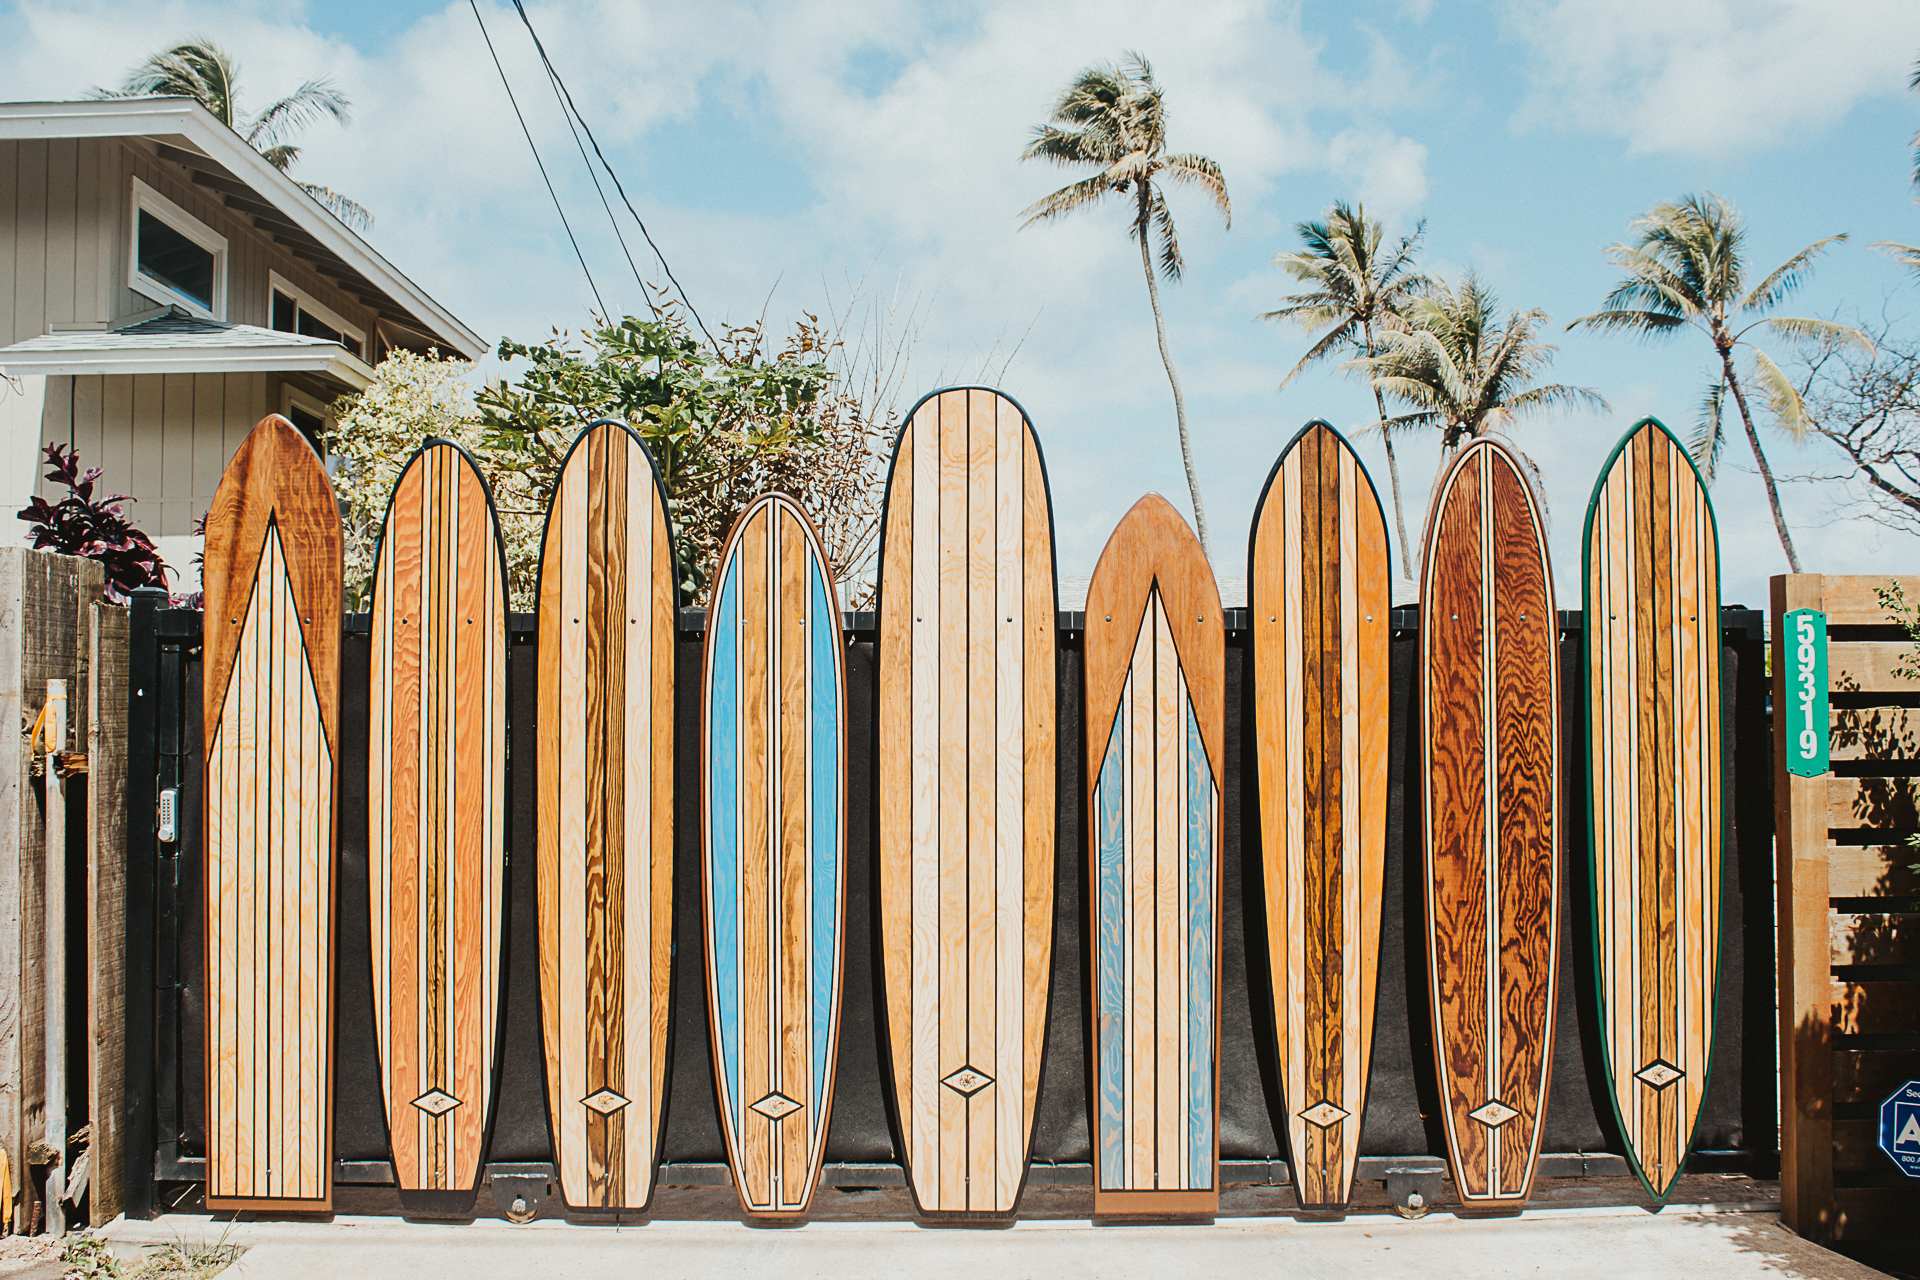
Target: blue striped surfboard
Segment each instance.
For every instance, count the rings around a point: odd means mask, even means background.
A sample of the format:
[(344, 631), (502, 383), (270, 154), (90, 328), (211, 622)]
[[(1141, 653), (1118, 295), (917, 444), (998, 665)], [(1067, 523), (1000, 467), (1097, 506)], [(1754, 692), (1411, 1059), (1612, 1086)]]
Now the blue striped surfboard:
[(1107, 543), (1090, 585), (1086, 612), (1087, 759), (1099, 762), (1090, 781), (1090, 928), (1093, 937), (1095, 1213), (1209, 1215), (1218, 1208), (1218, 1007), (1224, 636), (1217, 588), (1197, 540), (1167, 501), (1151, 494), (1130, 511)]
[(703, 699), (703, 876), (710, 1024), (722, 1128), (743, 1209), (754, 1215), (804, 1214), (823, 1161), (840, 1007), (845, 826), (845, 721), (840, 620), (831, 571), (818, 536), (797, 504), (776, 493), (758, 498), (738, 520), (722, 552), (710, 600)]

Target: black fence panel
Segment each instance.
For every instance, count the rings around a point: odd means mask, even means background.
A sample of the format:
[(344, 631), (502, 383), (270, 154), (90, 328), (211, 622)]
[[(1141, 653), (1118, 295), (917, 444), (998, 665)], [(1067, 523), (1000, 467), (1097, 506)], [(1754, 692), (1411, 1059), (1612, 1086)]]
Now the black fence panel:
[[(129, 956), (152, 956), (153, 985), (130, 996), (128, 1205), (146, 1213), (157, 1207), (156, 1188), (204, 1178), (204, 1027), (202, 1023), (199, 613), (145, 605), (132, 614)], [(1723, 859), (1724, 936), (1715, 1057), (1691, 1168), (1769, 1174), (1777, 1167), (1768, 691), (1760, 613), (1732, 608), (1722, 615), (1730, 829)], [(1377, 1010), (1362, 1156), (1444, 1155), (1431, 1041), (1423, 931), (1416, 613), (1395, 610), (1390, 661), (1389, 807)], [(1239, 1163), (1228, 1181), (1284, 1176), (1285, 1134), (1268, 986), (1247, 631), (1232, 609), (1227, 630), (1221, 1015), (1221, 1158)], [(849, 761), (845, 989), (827, 1156), (832, 1181), (861, 1185), (898, 1180), (895, 1107), (880, 1034), (884, 1022), (877, 968), (876, 648), (872, 614), (857, 614), (846, 631)], [(1032, 1153), (1036, 1181), (1084, 1181), (1089, 1148), (1083, 659), (1079, 615), (1063, 614), (1058, 655), (1058, 785), (1052, 997)], [(490, 1164), (540, 1164), (550, 1159), (540, 1018), (535, 871), (536, 640), (533, 615), (514, 615), (509, 624), (506, 932)], [(342, 1183), (391, 1181), (373, 1021), (367, 870), (367, 772), (369, 635), (365, 616), (349, 618), (343, 651), (335, 1027), (335, 1150)], [(684, 610), (678, 639), (674, 960), (670, 1088), (660, 1156), (671, 1181), (720, 1181), (725, 1157), (710, 1063), (699, 867), (699, 726), (704, 616)], [(1586, 858), (1585, 766), (1579, 613), (1562, 614), (1564, 851), (1558, 1019), (1544, 1151), (1602, 1156), (1623, 1150), (1605, 1093), (1596, 1016)], [(156, 840), (152, 807), (163, 790), (178, 791), (176, 840)]]

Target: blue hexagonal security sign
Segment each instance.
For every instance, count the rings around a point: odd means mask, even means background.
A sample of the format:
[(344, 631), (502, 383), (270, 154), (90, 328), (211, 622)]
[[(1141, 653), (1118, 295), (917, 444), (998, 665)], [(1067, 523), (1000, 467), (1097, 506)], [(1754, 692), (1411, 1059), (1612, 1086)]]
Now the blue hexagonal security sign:
[(1920, 1178), (1920, 1081), (1909, 1081), (1885, 1100), (1880, 1109), (1879, 1146), (1908, 1177)]

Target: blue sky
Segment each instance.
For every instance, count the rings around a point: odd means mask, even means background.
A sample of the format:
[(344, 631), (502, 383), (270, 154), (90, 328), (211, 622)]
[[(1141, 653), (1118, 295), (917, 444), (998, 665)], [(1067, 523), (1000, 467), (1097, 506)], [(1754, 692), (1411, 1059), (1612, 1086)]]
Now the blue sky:
[[(1920, 49), (1920, 7), (1909, 0), (1385, 0), (1267, 5), (1244, 1), (900, 4), (866, 0), (796, 0), (774, 5), (549, 0), (529, 6), (543, 39), (690, 294), (710, 322), (854, 306), (920, 317), (901, 408), (942, 382), (994, 379), (1024, 403), (1040, 432), (1053, 480), (1062, 572), (1086, 573), (1125, 507), (1151, 488), (1188, 507), (1141, 274), (1118, 206), (1022, 233), (1017, 213), (1067, 176), (1017, 161), (1028, 132), (1076, 70), (1135, 48), (1151, 57), (1169, 98), (1173, 146), (1218, 158), (1234, 198), (1231, 230), (1198, 198), (1174, 195), (1189, 273), (1164, 293), (1221, 574), (1241, 573), (1250, 511), (1277, 450), (1311, 416), (1356, 429), (1373, 416), (1369, 393), (1331, 368), (1275, 390), (1307, 340), (1253, 320), (1288, 288), (1270, 257), (1334, 198), (1360, 198), (1398, 229), (1426, 219), (1429, 268), (1450, 276), (1476, 268), (1509, 306), (1545, 309), (1561, 349), (1551, 376), (1606, 394), (1612, 413), (1538, 417), (1513, 431), (1544, 475), (1562, 605), (1577, 606), (1580, 523), (1597, 468), (1623, 429), (1647, 413), (1686, 433), (1710, 369), (1711, 350), (1690, 335), (1656, 347), (1557, 330), (1597, 306), (1615, 277), (1601, 253), (1652, 202), (1711, 187), (1743, 210), (1759, 271), (1820, 236), (1848, 231), (1788, 313), (1881, 315), (1920, 325), (1920, 283), (1868, 244), (1920, 238), (1909, 178), (1920, 100), (1905, 84)], [(75, 96), (173, 39), (205, 32), (233, 49), (257, 103), (319, 73), (355, 100), (354, 123), (313, 129), (299, 175), (338, 187), (376, 211), (375, 246), (488, 339), (579, 327), (591, 301), (465, 4), (107, 2), (0, 8), (8, 98)], [(510, 6), (480, 4), (609, 305), (633, 311), (639, 296)], [(1920, 565), (1920, 541), (1851, 519), (1843, 485), (1787, 483), (1788, 514), (1809, 569), (1854, 573)], [(1716, 486), (1728, 601), (1764, 605), (1766, 577), (1785, 568), (1751, 463), (1731, 447)], [(1401, 451), (1414, 537), (1438, 450), (1420, 441)], [(1833, 471), (1833, 456), (1778, 443), (1770, 453), (1782, 475)], [(1379, 445), (1361, 443), (1384, 496)]]

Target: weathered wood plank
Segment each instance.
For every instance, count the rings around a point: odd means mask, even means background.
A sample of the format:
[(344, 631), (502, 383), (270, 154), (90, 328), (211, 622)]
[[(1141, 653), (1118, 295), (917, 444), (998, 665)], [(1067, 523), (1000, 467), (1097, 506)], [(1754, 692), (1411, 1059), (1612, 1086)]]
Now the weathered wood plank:
[(1893, 621), (1875, 593), (1895, 583), (1899, 585), (1909, 604), (1920, 603), (1920, 576), (1856, 575), (1782, 575), (1818, 579), (1816, 590), (1821, 601), (1818, 605), (1793, 606), (1819, 608), (1826, 613), (1829, 626), (1867, 625), (1889, 626)]
[(101, 1227), (120, 1213), (124, 1196), (125, 1054), (127, 961), (126, 948), (126, 880), (128, 615), (124, 608), (97, 604), (90, 609), (90, 662), (87, 694), (88, 960), (87, 987), (89, 1110), (91, 1138), (90, 1221)]
[(1831, 690), (1838, 692), (1920, 692), (1920, 684), (1908, 676), (1895, 674), (1895, 669), (1914, 664), (1914, 646), (1907, 642), (1877, 641), (1836, 641), (1829, 644), (1829, 677)]
[(1920, 914), (1900, 913), (1875, 914), (1836, 911), (1829, 914), (1830, 958), (1833, 965), (1886, 964), (1920, 964)]
[(1865, 1103), (1876, 1106), (1907, 1081), (1920, 1078), (1920, 1050), (1845, 1050), (1832, 1054), (1833, 1101), (1836, 1105)]
[(1829, 777), (1826, 781), (1826, 822), (1828, 829), (1875, 828), (1905, 829), (1920, 825), (1920, 778), (1875, 778)]
[(1911, 1034), (1920, 1021), (1920, 982), (1908, 981), (1864, 982), (1845, 982), (1834, 980), (1829, 983), (1831, 1028), (1835, 1034)]
[[(1920, 759), (1920, 708), (1885, 707), (1881, 708), (1842, 708), (1831, 711), (1829, 759), (1835, 761), (1909, 761)], [(1912, 691), (1920, 691), (1920, 685), (1911, 685)]]

